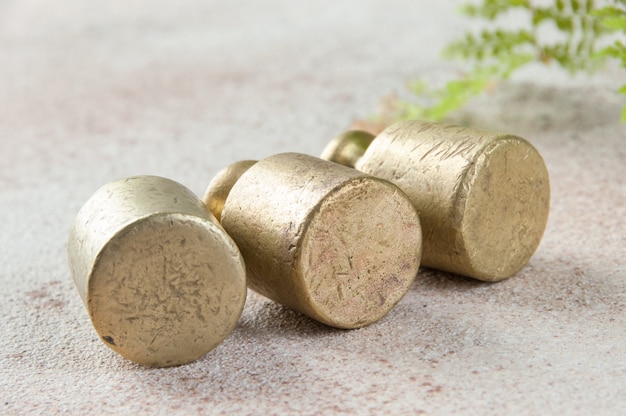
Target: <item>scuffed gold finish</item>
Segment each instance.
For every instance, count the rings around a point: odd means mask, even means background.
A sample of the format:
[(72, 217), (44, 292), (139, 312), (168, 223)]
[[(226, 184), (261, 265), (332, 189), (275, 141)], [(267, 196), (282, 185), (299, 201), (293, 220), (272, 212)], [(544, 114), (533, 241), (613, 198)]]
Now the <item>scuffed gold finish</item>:
[(320, 158), (326, 160), (330, 160), (344, 166), (354, 167), (359, 159), (363, 156), (369, 146), (376, 136), (366, 131), (353, 130), (348, 132), (348, 136), (341, 135), (330, 142), (325, 148)]
[(106, 345), (126, 358), (144, 365), (160, 367), (184, 364), (195, 360), (214, 348), (233, 330), (242, 311), (246, 294), (245, 265), (236, 245), (197, 197), (182, 185), (164, 178), (149, 176), (140, 176), (112, 182), (99, 189), (80, 210), (71, 231), (68, 244), (68, 257), (73, 278), (97, 332)]
[(256, 163), (256, 161), (248, 160), (236, 162), (221, 170), (211, 181), (203, 198), (208, 209), (215, 217), (219, 221), (221, 221), (221, 215), (224, 207), (225, 201), (232, 187), (243, 173)]
[[(421, 253), (421, 229), (416, 211), (402, 191), (387, 181), (307, 155), (289, 153), (276, 155), (260, 161), (247, 169), (234, 184), (225, 186), (232, 188), (226, 199), (222, 215), (222, 224), (238, 245), (246, 262), (250, 288), (276, 301), (328, 325), (340, 328), (355, 328), (364, 326), (383, 318), (406, 293), (417, 274)], [(210, 188), (205, 195), (214, 194)]]
[[(414, 204), (420, 216), (424, 235), (422, 265), (456, 273), (487, 281), (499, 281), (516, 274), (528, 261), (539, 245), (548, 219), (550, 192), (548, 171), (541, 156), (529, 142), (517, 136), (469, 128), (417, 121), (393, 124), (376, 137), (361, 157), (350, 165), (363, 172), (389, 180), (401, 188)], [(324, 159), (340, 162), (355, 159), (353, 150), (347, 157), (340, 153), (345, 149), (355, 148), (345, 144), (356, 140), (359, 144), (368, 133), (352, 131), (344, 134), (330, 143), (324, 153)]]

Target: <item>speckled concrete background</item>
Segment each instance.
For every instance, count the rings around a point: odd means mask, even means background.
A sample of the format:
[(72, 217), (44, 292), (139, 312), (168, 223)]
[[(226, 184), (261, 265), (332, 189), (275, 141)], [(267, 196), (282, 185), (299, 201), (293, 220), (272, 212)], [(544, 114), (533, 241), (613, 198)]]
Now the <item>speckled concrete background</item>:
[(552, 180), (552, 212), (544, 240), (528, 266), (518, 276), (493, 285), (424, 269), (410, 291), (393, 312), (375, 325), (355, 331), (332, 330), (250, 292), (239, 326), (221, 346), (193, 364), (169, 369), (146, 369), (118, 357), (97, 338), (70, 277), (64, 250), (69, 228), (78, 209), (97, 188), (113, 179), (136, 174), (154, 174), (180, 181), (199, 194), (219, 168), (237, 159), (260, 158), (285, 150), (319, 154), (326, 142), (356, 119), (371, 114), (385, 94), (403, 91), (407, 78), (453, 75), (458, 67), (439, 58), (440, 47), (464, 31), (463, 21), (455, 11), (460, 1), (391, 0), (294, 2), (284, 1), (84, 1), (0, 0), (0, 336), (0, 414), (472, 414), (622, 414), (626, 405), (626, 222), (626, 126), (617, 122), (623, 99), (613, 91), (626, 77), (615, 67), (592, 79), (568, 80), (556, 71), (529, 69), (455, 117), (474, 126), (499, 129), (528, 137), (545, 156)]

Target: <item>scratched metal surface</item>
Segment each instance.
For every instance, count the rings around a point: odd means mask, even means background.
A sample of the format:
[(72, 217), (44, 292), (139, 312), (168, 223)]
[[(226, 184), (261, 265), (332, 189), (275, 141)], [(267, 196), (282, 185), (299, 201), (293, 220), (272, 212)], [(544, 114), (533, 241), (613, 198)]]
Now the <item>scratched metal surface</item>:
[(391, 125), (376, 137), (356, 165), (359, 170), (391, 181), (405, 191), (419, 212), (424, 227), (424, 242), (423, 265), (485, 281), (499, 281), (514, 275), (526, 264), (540, 243), (547, 223), (550, 201), (549, 175), (541, 155), (527, 140), (510, 134), (479, 129), (418, 121), (407, 121)]
[(68, 264), (74, 281), (96, 331), (106, 345), (128, 359), (147, 366), (164, 367), (189, 363), (202, 356), (219, 344), (235, 327), (242, 311), (246, 295), (245, 270), (244, 262), (234, 242), (210, 214), (197, 196), (180, 184), (165, 178), (152, 176), (137, 176), (108, 183), (89, 198), (77, 215), (68, 239)]

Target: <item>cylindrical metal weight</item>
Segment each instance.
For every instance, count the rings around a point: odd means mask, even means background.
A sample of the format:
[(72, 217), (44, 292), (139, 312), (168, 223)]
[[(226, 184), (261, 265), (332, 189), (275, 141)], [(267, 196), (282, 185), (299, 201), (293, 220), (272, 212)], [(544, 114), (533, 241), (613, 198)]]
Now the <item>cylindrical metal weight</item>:
[(246, 295), (245, 266), (237, 247), (198, 197), (182, 185), (168, 179), (151, 176), (139, 176), (112, 182), (99, 189), (80, 210), (70, 233), (68, 248), (69, 263), (74, 281), (97, 333), (106, 345), (126, 358), (141, 364), (160, 367), (184, 364), (199, 358), (220, 343), (234, 328), (242, 311)]
[(332, 141), (323, 152), (322, 158), (352, 166), (361, 171), (393, 182), (407, 194), (419, 213), (424, 232), (422, 265), (487, 281), (498, 281), (516, 274), (528, 261), (540, 243), (548, 218), (550, 193), (548, 172), (541, 156), (529, 142), (516, 136), (469, 128), (417, 121), (395, 123), (376, 136), (357, 131), (348, 132)]
[(303, 154), (287, 153), (273, 156), (241, 169), (226, 169), (210, 185), (205, 196), (207, 207), (215, 189), (229, 190), (221, 214), (221, 223), (238, 245), (246, 262), (250, 288), (276, 301), (328, 325), (341, 328), (355, 328), (365, 326), (382, 318), (392, 309), (408, 290), (417, 274), (421, 253), (421, 231), (418, 216), (405, 194), (390, 182), (329, 162)]

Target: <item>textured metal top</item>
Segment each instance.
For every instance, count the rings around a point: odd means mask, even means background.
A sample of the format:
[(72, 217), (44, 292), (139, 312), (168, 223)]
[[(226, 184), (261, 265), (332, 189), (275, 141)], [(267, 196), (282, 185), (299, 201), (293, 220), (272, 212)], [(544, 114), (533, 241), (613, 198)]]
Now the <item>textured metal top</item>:
[(296, 268), (306, 285), (310, 302), (311, 313), (323, 322), (330, 322), (335, 326), (350, 328), (363, 326), (377, 321), (386, 315), (406, 293), (416, 276), (420, 263), (422, 247), (422, 238), (420, 224), (416, 213), (410, 202), (398, 188), (384, 181), (368, 177), (348, 182), (325, 197), (311, 217), (299, 247), (300, 255)]
[(73, 277), (86, 305), (95, 329), (106, 344), (125, 357), (142, 364), (153, 366), (171, 366), (193, 361), (213, 348), (232, 331), (241, 313), (245, 299), (245, 268), (237, 247), (194, 194), (178, 183), (157, 177), (136, 177), (110, 183), (96, 192), (80, 211), (71, 232), (68, 250)]

